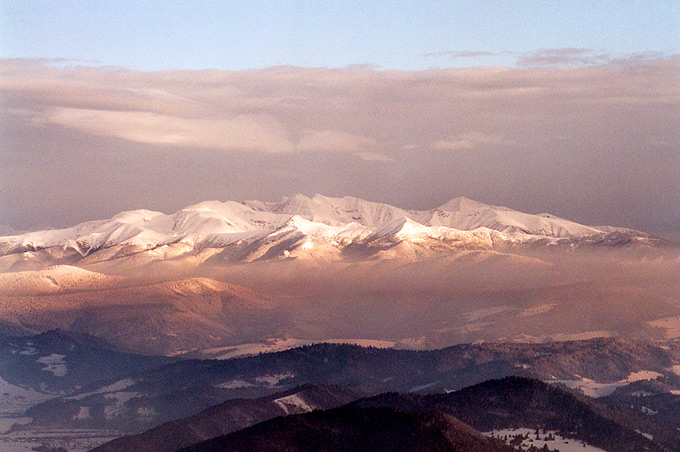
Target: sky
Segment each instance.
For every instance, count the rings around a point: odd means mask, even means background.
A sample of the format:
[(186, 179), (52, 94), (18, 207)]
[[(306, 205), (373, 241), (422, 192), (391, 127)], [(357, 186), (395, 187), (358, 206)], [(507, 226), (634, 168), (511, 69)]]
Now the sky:
[(519, 56), (541, 49), (579, 48), (620, 56), (646, 52), (675, 53), (680, 37), (680, 4), (676, 1), (578, 1), (363, 1), (137, 1), (63, 0), (59, 1), (1, 0), (2, 34), (0, 56), (7, 58), (61, 58), (85, 64), (117, 66), (141, 70), (186, 69), (206, 69), (241, 70), (283, 65), (311, 67), (342, 67), (359, 64), (383, 69), (420, 70), (431, 68), (483, 64), (513, 64)]
[(407, 208), (430, 209), (458, 195), (534, 213), (547, 212), (587, 224), (613, 224), (680, 238), (680, 3), (675, 1), (619, 1), (353, 2), (349, 1), (199, 2), (0, 1), (0, 224), (18, 230), (45, 226), (62, 227), (140, 207), (167, 212), (204, 200), (276, 199), (294, 193), (356, 196)]

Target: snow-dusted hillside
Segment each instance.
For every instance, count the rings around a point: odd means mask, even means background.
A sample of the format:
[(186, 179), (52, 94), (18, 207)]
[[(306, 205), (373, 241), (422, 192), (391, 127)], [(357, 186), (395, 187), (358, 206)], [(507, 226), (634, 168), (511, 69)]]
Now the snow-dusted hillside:
[[(456, 198), (434, 209), (426, 211), (413, 211), (351, 197), (334, 198), (317, 195), (309, 197), (300, 194), (274, 202), (246, 201), (242, 203), (209, 201), (190, 206), (171, 214), (142, 210), (123, 212), (107, 220), (85, 222), (66, 229), (39, 231), (0, 238), (0, 270), (33, 269), (55, 263), (76, 262), (96, 253), (97, 257), (86, 262), (109, 261), (131, 256), (141, 265), (157, 260), (191, 260), (195, 265), (216, 255), (218, 261), (248, 261), (295, 257), (311, 257), (337, 260), (350, 256), (371, 256), (377, 252), (401, 244), (407, 255), (427, 255), (458, 249), (487, 249), (523, 245), (648, 244), (655, 241), (645, 234), (621, 228), (585, 226), (547, 214), (534, 215), (481, 203), (464, 198)], [(389, 256), (400, 255), (398, 249)]]
[(88, 271), (77, 267), (65, 265), (57, 265), (44, 270), (0, 273), (0, 295), (13, 296), (62, 293), (75, 291), (98, 290), (114, 287), (122, 283), (121, 279), (116, 277)]

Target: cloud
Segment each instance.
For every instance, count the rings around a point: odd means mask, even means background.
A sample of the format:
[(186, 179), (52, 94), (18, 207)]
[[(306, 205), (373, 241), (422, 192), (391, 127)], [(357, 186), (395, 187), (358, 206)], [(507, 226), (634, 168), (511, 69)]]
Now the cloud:
[(293, 145), (288, 141), (285, 131), (273, 118), (267, 116), (241, 115), (235, 117), (219, 119), (191, 119), (146, 112), (60, 108), (48, 112), (40, 121), (76, 129), (95, 135), (116, 137), (140, 143), (221, 149), (265, 150), (271, 152), (287, 152), (293, 150)]
[(353, 155), (364, 161), (377, 162), (391, 162), (395, 160), (383, 154), (378, 153), (366, 152), (358, 152)]
[(306, 131), (297, 145), (297, 150), (308, 151), (316, 151), (320, 150), (333, 151), (350, 151), (357, 152), (366, 149), (370, 149), (375, 143), (375, 139), (369, 137), (359, 136), (344, 132), (329, 130), (323, 130), (319, 131)]
[(444, 58), (449, 60), (464, 59), (474, 59), (498, 57), (505, 57), (514, 58), (516, 67), (585, 66), (605, 65), (623, 62), (627, 64), (638, 62), (668, 59), (675, 55), (657, 51), (652, 51), (629, 54), (613, 54), (586, 48), (546, 48), (529, 52), (507, 51), (471, 51), (467, 50), (457, 51), (444, 51), (424, 54), (423, 57), (434, 58)]
[(540, 49), (534, 52), (522, 55), (517, 60), (516, 64), (519, 66), (541, 66), (564, 65), (589, 65), (604, 64), (609, 62), (613, 59), (610, 55), (603, 53), (598, 53), (591, 49), (577, 48), (560, 48), (556, 49)]
[(515, 141), (506, 139), (496, 134), (486, 134), (475, 132), (471, 133), (465, 133), (451, 137), (447, 139), (441, 139), (436, 141), (431, 144), (431, 148), (438, 150), (454, 150), (473, 149), (481, 146), (488, 145), (496, 146), (501, 145), (511, 145)]
[(459, 58), (469, 58), (486, 57), (506, 55), (510, 52), (500, 52), (478, 51), (441, 51), (443, 52), (428, 53), (423, 55), (426, 57), (433, 57), (437, 58), (444, 57), (456, 59)]
[(63, 68), (44, 61), (0, 60), (0, 223), (20, 228), (38, 224), (69, 225), (79, 220), (109, 217), (119, 211), (143, 207), (168, 212), (205, 199), (274, 199), (297, 192), (357, 196), (409, 208), (431, 208), (459, 195), (531, 212), (547, 211), (585, 223), (621, 225), (651, 230), (677, 228), (680, 194), (677, 190), (680, 94), (677, 82), (679, 56), (645, 54), (585, 65), (568, 63), (602, 57), (587, 48), (535, 51), (534, 64), (518, 67), (482, 67), (400, 71), (354, 67), (341, 69), (282, 67), (243, 71), (143, 71), (78, 66)]

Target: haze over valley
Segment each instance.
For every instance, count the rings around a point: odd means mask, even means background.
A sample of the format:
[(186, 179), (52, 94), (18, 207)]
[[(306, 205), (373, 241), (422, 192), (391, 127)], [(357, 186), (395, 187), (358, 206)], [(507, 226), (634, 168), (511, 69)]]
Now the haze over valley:
[(0, 238), (3, 331), (31, 334), (57, 328), (92, 334), (138, 352), (170, 354), (193, 352), (201, 356), (218, 356), (232, 346), (261, 351), (322, 341), (344, 341), (402, 348), (428, 349), (481, 340), (535, 342), (603, 337), (671, 339), (680, 336), (680, 311), (678, 307), (680, 254), (676, 244), (638, 231), (607, 226), (585, 226), (547, 214), (533, 215), (459, 198), (428, 211), (412, 211), (350, 197), (340, 198), (296, 195), (277, 202), (204, 202), (168, 215), (146, 210), (124, 212), (109, 219), (80, 224), (67, 229), (40, 231)]

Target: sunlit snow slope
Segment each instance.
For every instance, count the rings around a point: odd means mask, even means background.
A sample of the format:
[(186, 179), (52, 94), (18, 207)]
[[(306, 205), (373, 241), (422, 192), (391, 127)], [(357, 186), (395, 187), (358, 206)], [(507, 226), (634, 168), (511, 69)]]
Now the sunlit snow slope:
[(231, 262), (303, 257), (331, 259), (365, 258), (400, 244), (389, 257), (429, 255), (457, 249), (490, 249), (514, 246), (650, 245), (658, 241), (643, 233), (621, 228), (586, 226), (547, 214), (528, 214), (459, 197), (429, 211), (413, 211), (351, 197), (335, 198), (318, 195), (310, 197), (299, 194), (276, 202), (247, 201), (242, 203), (209, 201), (190, 206), (171, 214), (142, 210), (123, 212), (107, 220), (85, 222), (66, 229), (50, 230), (0, 237), (0, 271), (42, 268), (48, 265), (78, 263), (89, 264), (126, 258), (128, 264), (139, 266), (158, 260), (174, 260), (190, 266), (207, 260)]

